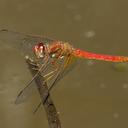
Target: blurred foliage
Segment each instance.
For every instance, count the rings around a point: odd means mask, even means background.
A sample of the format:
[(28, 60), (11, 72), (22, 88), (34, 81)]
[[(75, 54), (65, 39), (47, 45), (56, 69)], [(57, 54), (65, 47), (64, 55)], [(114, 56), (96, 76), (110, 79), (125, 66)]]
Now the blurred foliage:
[(115, 63), (114, 65), (113, 63), (113, 67), (112, 65), (113, 69), (115, 69), (116, 71), (120, 71), (120, 72), (124, 71), (128, 71), (128, 63)]

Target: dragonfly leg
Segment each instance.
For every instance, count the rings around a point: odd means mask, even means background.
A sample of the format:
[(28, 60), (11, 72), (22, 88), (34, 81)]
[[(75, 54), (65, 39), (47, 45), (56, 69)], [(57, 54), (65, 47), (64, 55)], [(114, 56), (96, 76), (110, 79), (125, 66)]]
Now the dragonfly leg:
[(29, 64), (33, 66), (32, 69), (38, 71), (39, 69), (39, 68), (38, 64), (34, 62), (29, 59)]
[[(46, 61), (43, 65), (39, 66), (39, 68), (37, 72), (33, 77), (31, 80), (32, 81), (29, 81), (27, 85), (20, 91), (15, 101), (16, 104), (18, 104), (20, 97), (23, 97), (24, 93), (24, 92), (27, 88), (31, 86), (31, 84), (37, 76), (39, 73), (40, 72), (42, 71), (43, 73), (43, 71), (47, 66), (49, 62), (49, 58), (47, 57), (46, 56)], [(26, 61), (30, 64), (35, 65), (32, 67), (38, 67), (38, 63), (37, 65), (36, 62), (34, 62), (31, 58), (27, 56), (26, 59)]]
[(39, 65), (38, 61), (39, 62), (38, 60), (34, 60), (30, 57), (29, 56), (25, 56), (25, 59), (28, 60), (29, 64), (31, 64), (33, 66), (38, 67)]
[(54, 74), (51, 75), (47, 78), (43, 77), (45, 78), (44, 82), (46, 82), (54, 76)]
[(39, 69), (39, 67), (33, 67), (32, 69), (36, 71), (40, 70)]
[(45, 78), (52, 75), (53, 74), (58, 70), (56, 68), (55, 70), (50, 72), (43, 76)]
[[(66, 58), (65, 57), (65, 61), (64, 64), (59, 68), (62, 68), (62, 70), (58, 72), (57, 76), (55, 80), (51, 85), (49, 88), (49, 92), (55, 84), (61, 77), (62, 76), (65, 69), (67, 68), (71, 61), (72, 57), (71, 55), (69, 56)], [(59, 70), (59, 69), (58, 68), (58, 70)]]

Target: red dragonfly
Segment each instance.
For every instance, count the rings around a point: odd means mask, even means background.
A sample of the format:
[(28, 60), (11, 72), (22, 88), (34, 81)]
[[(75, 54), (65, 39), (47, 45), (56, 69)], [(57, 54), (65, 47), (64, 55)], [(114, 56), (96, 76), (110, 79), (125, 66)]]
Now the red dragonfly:
[[(48, 84), (49, 90), (50, 91), (53, 86), (60, 80), (68, 69), (68, 68), (72, 62), (73, 58), (77, 58), (92, 59), (105, 61), (118, 62), (128, 62), (128, 57), (122, 56), (116, 56), (100, 54), (93, 53), (83, 50), (75, 48), (70, 44), (67, 42), (65, 42), (48, 38), (46, 38), (38, 36), (26, 35), (21, 33), (9, 31), (7, 30), (1, 30), (0, 33), (0, 41), (2, 41), (4, 43), (10, 44), (10, 46), (15, 48), (19, 50), (23, 55), (27, 55), (33, 59), (41, 65), (39, 70), (42, 74), (43, 76), (46, 80)], [(16, 100), (16, 103), (20, 103), (22, 101), (26, 91), (27, 90), (31, 89), (29, 88), (34, 79), (38, 73), (37, 73), (27, 85), (19, 94)]]

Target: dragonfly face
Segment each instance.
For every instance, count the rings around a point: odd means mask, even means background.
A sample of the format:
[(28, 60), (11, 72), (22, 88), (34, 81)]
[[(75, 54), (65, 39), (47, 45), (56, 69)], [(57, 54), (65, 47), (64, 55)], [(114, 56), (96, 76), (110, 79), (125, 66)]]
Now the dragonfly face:
[(34, 46), (34, 52), (37, 58), (43, 58), (45, 55), (46, 46), (42, 43), (38, 43), (38, 44)]
[(38, 59), (43, 58), (47, 55), (46, 54), (48, 55), (49, 54), (51, 58), (55, 59), (53, 58), (59, 58), (63, 57), (62, 53), (62, 49), (61, 48), (59, 43), (59, 45), (54, 43), (50, 45), (51, 44), (47, 44), (39, 43), (35, 45), (34, 48), (34, 53), (35, 55)]

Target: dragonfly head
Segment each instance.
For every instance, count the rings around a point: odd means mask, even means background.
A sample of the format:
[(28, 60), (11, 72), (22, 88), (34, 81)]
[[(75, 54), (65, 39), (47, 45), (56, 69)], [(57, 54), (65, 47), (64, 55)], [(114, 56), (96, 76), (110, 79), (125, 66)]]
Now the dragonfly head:
[(45, 54), (45, 45), (43, 43), (39, 43), (35, 45), (34, 48), (34, 52), (37, 58), (43, 58)]

